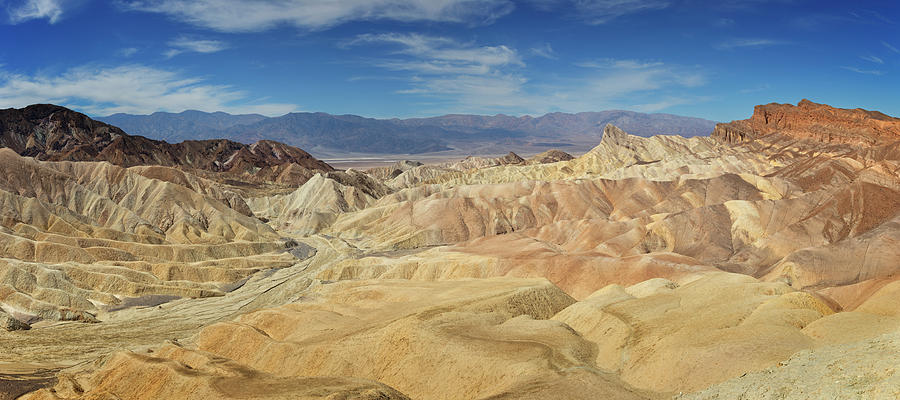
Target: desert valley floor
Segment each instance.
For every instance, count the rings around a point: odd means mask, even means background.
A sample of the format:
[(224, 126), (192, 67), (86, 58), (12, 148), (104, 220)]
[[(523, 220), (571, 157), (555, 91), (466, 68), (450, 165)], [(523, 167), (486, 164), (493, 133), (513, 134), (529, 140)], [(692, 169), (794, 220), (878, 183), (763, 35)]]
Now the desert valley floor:
[(633, 136), (609, 124), (596, 148), (576, 158), (556, 150), (526, 159), (513, 155), (423, 165), (412, 161), (366, 170), (337, 170), (299, 149), (275, 142), (239, 143), (218, 139), (170, 144), (132, 135), (67, 109), (46, 105), (0, 111), (0, 345), (0, 398), (47, 399), (734, 399), (832, 398), (894, 399), (900, 397), (900, 134), (900, 120), (873, 111), (841, 109), (804, 101), (758, 106), (750, 119), (718, 125), (709, 137)]

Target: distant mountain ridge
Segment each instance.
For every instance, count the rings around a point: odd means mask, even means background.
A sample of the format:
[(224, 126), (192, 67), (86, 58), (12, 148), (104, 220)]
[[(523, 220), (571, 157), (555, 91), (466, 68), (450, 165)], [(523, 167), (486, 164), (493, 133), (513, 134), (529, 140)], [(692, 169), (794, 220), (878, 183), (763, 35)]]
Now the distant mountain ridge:
[[(215, 138), (216, 132), (238, 125), (246, 125), (261, 121), (268, 117), (258, 114), (242, 114), (234, 115), (219, 111), (212, 113), (193, 110), (187, 110), (180, 113), (156, 112), (149, 115), (136, 115), (119, 113), (98, 119), (116, 126), (125, 126), (125, 130), (129, 133), (151, 137), (155, 139), (176, 142), (192, 139), (202, 139)], [(187, 139), (179, 139), (184, 132), (197, 132), (197, 136)]]
[(177, 114), (160, 112), (148, 115), (116, 114), (97, 119), (117, 126), (130, 133), (172, 142), (214, 138), (225, 138), (245, 143), (261, 140), (274, 140), (316, 152), (345, 152), (399, 154), (412, 154), (453, 150), (469, 153), (504, 153), (511, 150), (540, 152), (552, 147), (559, 147), (571, 151), (586, 150), (599, 143), (604, 125), (611, 123), (639, 136), (650, 136), (658, 134), (673, 134), (687, 137), (709, 135), (717, 123), (705, 119), (665, 114), (650, 114), (619, 110), (597, 112), (567, 113), (551, 113), (537, 117), (526, 116), (518, 117), (500, 114), (492, 116), (455, 114), (427, 118), (393, 119), (377, 119), (351, 115), (335, 115), (324, 113), (292, 113), (277, 117), (265, 117), (257, 114), (235, 115), (222, 112), (208, 113), (197, 111), (187, 111)]

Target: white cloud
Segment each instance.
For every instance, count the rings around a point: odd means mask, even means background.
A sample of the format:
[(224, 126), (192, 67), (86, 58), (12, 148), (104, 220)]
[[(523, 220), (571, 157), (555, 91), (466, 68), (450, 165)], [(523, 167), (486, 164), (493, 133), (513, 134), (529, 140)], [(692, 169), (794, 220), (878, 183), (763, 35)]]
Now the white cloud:
[[(399, 45), (400, 49), (396, 53), (410, 56), (427, 61), (418, 64), (445, 65), (454, 70), (459, 67), (481, 67), (488, 68), (506, 65), (525, 66), (516, 51), (504, 45), (496, 46), (477, 46), (461, 43), (449, 38), (428, 36), (419, 34), (403, 34), (389, 33), (387, 34), (364, 34), (351, 41), (344, 44), (344, 46), (353, 46), (367, 43)], [(441, 72), (440, 70), (430, 72)]]
[(737, 38), (724, 41), (717, 44), (713, 47), (720, 50), (731, 50), (737, 48), (759, 48), (772, 46), (789, 44), (789, 42), (771, 39), (751, 38)]
[(468, 110), (483, 106), (485, 110), (502, 109), (520, 104), (527, 95), (523, 91), (523, 85), (528, 81), (517, 72), (525, 65), (516, 50), (504, 45), (492, 46), (480, 46), (469, 43), (462, 43), (453, 39), (416, 34), (364, 34), (342, 45), (346, 47), (368, 45), (387, 45), (396, 47), (391, 58), (373, 62), (378, 67), (411, 74), (405, 77), (410, 87), (397, 93), (425, 96), (440, 99)]
[(8, 10), (10, 22), (16, 24), (30, 20), (46, 18), (52, 24), (58, 22), (62, 16), (63, 10), (61, 3), (62, 0), (28, 0), (16, 6), (10, 6)]
[(760, 92), (767, 91), (771, 89), (771, 85), (767, 83), (762, 85), (754, 87), (742, 89), (738, 91), (739, 93), (743, 94), (747, 94)]
[[(386, 45), (395, 47), (387, 59), (376, 60), (366, 59), (365, 63), (392, 71), (408, 83), (408, 87), (397, 93), (423, 97), (423, 104), (429, 104), (434, 108), (426, 111), (435, 113), (458, 112), (484, 113), (488, 112), (529, 113), (537, 114), (553, 111), (584, 111), (613, 108), (626, 108), (655, 111), (692, 101), (697, 101), (698, 97), (677, 93), (682, 89), (702, 86), (706, 81), (704, 74), (696, 67), (671, 66), (658, 61), (604, 59), (577, 64), (585, 68), (580, 73), (540, 82), (530, 79), (527, 68), (516, 49), (503, 45), (486, 46), (460, 42), (452, 39), (415, 34), (382, 34), (378, 35), (361, 35), (343, 46)], [(646, 104), (633, 105), (643, 100)]]
[(609, 59), (599, 62), (578, 64), (598, 71), (590, 74), (589, 85), (598, 96), (608, 99), (626, 96), (635, 92), (651, 91), (671, 87), (695, 87), (702, 86), (706, 81), (705, 76), (699, 71), (690, 68), (670, 66), (660, 62), (644, 62), (636, 60), (620, 60)]
[(21, 107), (36, 103), (53, 103), (67, 106), (94, 115), (104, 115), (121, 112), (130, 113), (151, 113), (157, 111), (179, 112), (188, 109), (207, 111), (223, 111), (235, 113), (258, 113), (268, 115), (278, 115), (297, 110), (298, 106), (291, 104), (257, 103), (247, 100), (247, 94), (230, 86), (205, 83), (202, 78), (184, 77), (179, 73), (136, 64), (114, 67), (80, 66), (57, 75), (23, 75), (0, 70), (0, 103), (7, 107)]
[(350, 21), (366, 20), (427, 21), (466, 23), (489, 23), (511, 12), (515, 5), (509, 0), (296, 0), (141, 0), (123, 2), (126, 9), (148, 12), (161, 13), (192, 24), (221, 31), (234, 32), (260, 31), (281, 25), (291, 25), (305, 29), (323, 29)]
[(607, 58), (598, 60), (579, 62), (575, 63), (574, 65), (585, 68), (604, 69), (622, 69), (627, 70), (644, 69), (662, 66), (663, 62), (651, 62), (628, 59), (615, 59)]
[(132, 47), (127, 47), (129, 48), (124, 48), (119, 50), (119, 54), (123, 57), (127, 58), (132, 56), (136, 54), (139, 50), (138, 48)]
[(884, 62), (881, 58), (874, 56), (871, 55), (867, 56), (860, 56), (860, 58), (866, 61), (868, 61), (879, 64), (884, 64)]
[(717, 9), (732, 11), (740, 11), (756, 9), (768, 3), (790, 3), (796, 0), (719, 0), (715, 2), (711, 2), (704, 0), (697, 0), (693, 3), (700, 4)]
[(675, 106), (693, 103), (698, 99), (674, 97), (670, 97), (657, 102), (635, 105), (629, 108), (636, 111), (651, 113), (661, 111)]
[(670, 5), (670, 1), (666, 0), (529, 0), (530, 3), (540, 10), (548, 11), (560, 9), (570, 11), (573, 16), (584, 21), (589, 24), (598, 25), (626, 15), (647, 11), (664, 9)]
[(899, 49), (885, 41), (882, 41), (881, 44), (890, 50), (896, 53), (900, 53), (900, 49)]
[(692, 89), (706, 85), (707, 78), (701, 67), (672, 65), (657, 61), (605, 59), (575, 64), (585, 68), (585, 73), (572, 79), (539, 89), (534, 96), (542, 102), (543, 108), (553, 108), (566, 111), (593, 111), (607, 109), (627, 109), (644, 112), (657, 112), (679, 105), (707, 101), (708, 98), (691, 94)]
[(227, 49), (228, 45), (223, 41), (197, 39), (181, 36), (169, 42), (168, 45), (172, 47), (163, 54), (168, 58), (171, 58), (179, 54), (190, 52), (202, 53), (205, 54), (218, 52)]
[(530, 51), (531, 55), (538, 57), (554, 60), (558, 58), (555, 52), (552, 47), (548, 42), (539, 46), (531, 48)]
[(527, 82), (527, 78), (514, 74), (494, 73), (486, 75), (469, 75), (443, 76), (418, 80), (411, 89), (401, 91), (398, 93), (428, 96), (443, 100), (458, 112), (473, 112), (498, 111), (523, 108), (532, 109), (538, 106), (534, 99), (526, 92), (524, 86)]
[(712, 24), (714, 27), (718, 27), (721, 28), (733, 26), (735, 23), (734, 19), (728, 18), (719, 18), (715, 20), (714, 20)]
[(866, 70), (854, 67), (848, 66), (841, 66), (841, 68), (850, 71), (861, 74), (874, 75), (883, 75), (883, 71), (875, 70)]

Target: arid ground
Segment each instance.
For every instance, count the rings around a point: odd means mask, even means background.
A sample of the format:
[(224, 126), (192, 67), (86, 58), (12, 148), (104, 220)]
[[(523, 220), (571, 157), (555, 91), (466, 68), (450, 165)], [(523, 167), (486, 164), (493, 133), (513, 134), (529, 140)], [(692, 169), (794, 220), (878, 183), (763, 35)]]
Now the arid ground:
[(663, 399), (899, 398), (900, 386), (900, 119), (861, 109), (840, 109), (804, 101), (758, 106), (750, 119), (720, 125), (708, 137), (634, 136), (609, 124), (597, 146), (582, 155), (553, 151), (535, 155), (404, 161), (370, 168), (329, 165), (296, 148), (267, 140), (248, 145), (221, 140), (167, 144), (132, 135), (59, 106), (3, 110), (0, 164), (0, 398), (51, 399)]

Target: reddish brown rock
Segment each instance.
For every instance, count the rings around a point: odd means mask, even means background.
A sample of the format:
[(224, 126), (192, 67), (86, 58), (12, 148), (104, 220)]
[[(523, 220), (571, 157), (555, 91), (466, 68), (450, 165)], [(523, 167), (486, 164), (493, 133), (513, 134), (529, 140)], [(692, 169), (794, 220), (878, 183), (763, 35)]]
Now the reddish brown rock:
[(878, 145), (900, 140), (900, 119), (891, 117), (880, 112), (861, 109), (841, 109), (803, 99), (796, 105), (774, 103), (756, 106), (753, 114), (749, 119), (733, 121), (729, 123), (718, 124), (712, 134), (713, 138), (726, 143), (738, 143), (751, 141), (762, 136), (777, 133), (796, 139), (811, 139), (826, 143), (835, 143), (859, 145)]

